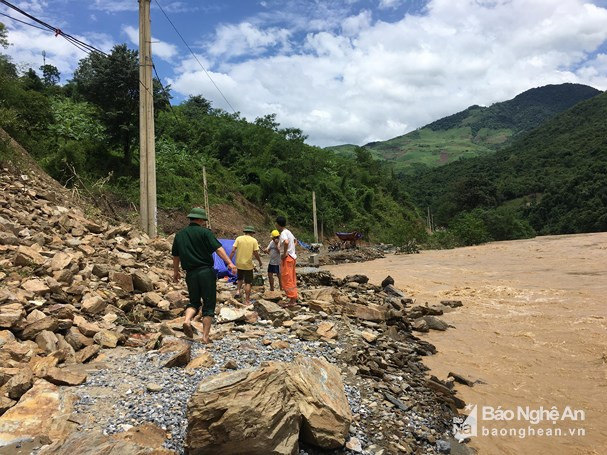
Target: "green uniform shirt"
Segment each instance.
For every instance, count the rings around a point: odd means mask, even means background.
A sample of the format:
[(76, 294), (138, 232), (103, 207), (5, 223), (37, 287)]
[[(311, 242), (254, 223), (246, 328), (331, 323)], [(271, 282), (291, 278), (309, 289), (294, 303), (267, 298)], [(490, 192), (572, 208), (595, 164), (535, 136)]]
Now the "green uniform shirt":
[(191, 224), (177, 233), (174, 240), (172, 248), (172, 255), (180, 258), (181, 265), (184, 270), (188, 271), (203, 267), (213, 267), (214, 263), (212, 255), (216, 250), (222, 246), (215, 236), (210, 230), (192, 222)]

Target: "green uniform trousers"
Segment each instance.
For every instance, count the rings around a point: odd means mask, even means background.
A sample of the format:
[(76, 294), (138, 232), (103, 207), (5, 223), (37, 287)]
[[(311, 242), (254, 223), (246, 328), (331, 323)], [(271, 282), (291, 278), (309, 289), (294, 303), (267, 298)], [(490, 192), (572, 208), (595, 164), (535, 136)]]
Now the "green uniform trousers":
[(203, 302), (202, 309), (202, 316), (215, 316), (216, 298), (216, 275), (213, 267), (201, 267), (193, 270), (187, 271), (185, 278), (188, 290), (190, 302), (188, 306), (198, 310), (201, 306), (201, 301)]

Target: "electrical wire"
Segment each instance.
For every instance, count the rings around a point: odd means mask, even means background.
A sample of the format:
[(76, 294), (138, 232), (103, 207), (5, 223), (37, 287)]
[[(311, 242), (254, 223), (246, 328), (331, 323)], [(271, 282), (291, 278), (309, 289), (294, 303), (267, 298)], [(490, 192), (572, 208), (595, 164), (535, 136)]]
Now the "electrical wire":
[(152, 61), (152, 67), (154, 72), (156, 76), (156, 78), (161, 87), (166, 99), (168, 105), (176, 120), (178, 120), (177, 116), (170, 101), (170, 97), (164, 86), (161, 81), (160, 77), (158, 74), (155, 64)]
[[(84, 42), (37, 18), (5, 0), (0, 0), (1, 3), (34, 21), (42, 26), (29, 23), (0, 12), (0, 15), (5, 16), (16, 21), (41, 30), (55, 33), (55, 36), (61, 36), (81, 51), (89, 55), (94, 52), (99, 53), (107, 57), (108, 54)], [(171, 110), (176, 118), (176, 115), (172, 108), (169, 95), (167, 91), (162, 83), (154, 64), (152, 66), (157, 80), (161, 87), (167, 102)], [(143, 88), (153, 96), (153, 91), (150, 91), (150, 88), (145, 86), (142, 81), (139, 81)]]
[(46, 28), (33, 24), (29, 23), (11, 16), (7, 14), (0, 12), (0, 15), (4, 16), (17, 22), (45, 31), (51, 32), (51, 30), (49, 30)]
[(154, 0), (157, 5), (165, 17), (171, 25), (191, 54), (207, 76), (227, 104), (232, 110), (236, 115), (236, 111), (227, 99), (223, 93), (212, 78), (209, 73), (204, 67), (201, 63), (198, 58), (190, 47), (185, 40), (182, 35), (166, 13), (158, 1), (159, 0)]
[[(107, 56), (107, 54), (91, 45), (80, 40), (71, 35), (65, 33), (59, 28), (51, 25), (37, 18), (5, 0), (0, 0), (0, 3), (20, 13), (40, 25), (46, 29), (55, 33), (55, 36), (61, 36), (81, 50), (86, 53), (97, 52), (103, 55)], [(32, 24), (28, 24), (26, 25), (35, 26)], [(19, 21), (24, 23), (23, 21)]]

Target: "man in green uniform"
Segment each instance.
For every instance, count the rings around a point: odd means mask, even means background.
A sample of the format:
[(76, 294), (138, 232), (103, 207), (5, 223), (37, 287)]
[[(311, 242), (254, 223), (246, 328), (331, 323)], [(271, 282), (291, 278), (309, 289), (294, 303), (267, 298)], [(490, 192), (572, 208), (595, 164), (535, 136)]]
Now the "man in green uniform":
[(190, 225), (176, 233), (172, 248), (174, 281), (177, 282), (180, 278), (179, 264), (186, 272), (186, 281), (190, 302), (186, 309), (183, 331), (187, 337), (192, 338), (193, 332), (191, 321), (201, 307), (202, 300), (203, 331), (202, 342), (206, 344), (210, 343), (209, 336), (212, 320), (215, 314), (216, 298), (216, 274), (213, 268), (214, 262), (212, 255), (214, 251), (225, 262), (232, 273), (236, 274), (236, 268), (215, 236), (206, 226), (207, 215), (204, 209), (194, 207), (188, 215)]

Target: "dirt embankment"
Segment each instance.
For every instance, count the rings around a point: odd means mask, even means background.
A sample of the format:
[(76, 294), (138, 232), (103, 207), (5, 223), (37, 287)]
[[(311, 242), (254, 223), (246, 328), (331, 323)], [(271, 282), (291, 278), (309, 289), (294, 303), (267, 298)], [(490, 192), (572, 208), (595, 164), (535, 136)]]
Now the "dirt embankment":
[[(339, 277), (356, 272), (367, 274), (372, 282), (379, 282), (388, 274), (394, 278), (397, 286), (422, 303), (434, 303), (444, 299), (460, 299), (465, 306), (441, 318), (455, 327), (443, 332), (431, 332), (423, 338), (436, 345), (439, 354), (425, 358), (425, 362), (439, 378), (445, 378), (450, 370), (487, 382), (473, 387), (458, 386), (459, 395), (468, 403), (479, 405), (478, 437), (472, 438), (471, 446), (478, 448), (480, 454), (607, 454), (607, 424), (604, 417), (607, 413), (607, 307), (605, 300), (607, 289), (607, 233), (542, 237), (523, 241), (503, 242), (445, 251), (425, 251), (418, 255), (393, 256), (363, 264), (349, 264), (327, 267)], [(480, 413), (483, 406), (505, 410), (523, 408), (551, 410), (555, 406), (561, 414), (567, 408), (584, 411), (583, 419), (531, 424), (516, 417), (511, 421), (483, 421)], [(481, 426), (488, 428), (525, 429), (526, 434), (519, 432), (505, 436), (481, 435)], [(552, 435), (532, 435), (529, 429), (552, 428)], [(561, 436), (556, 436), (556, 428), (561, 428)]]

